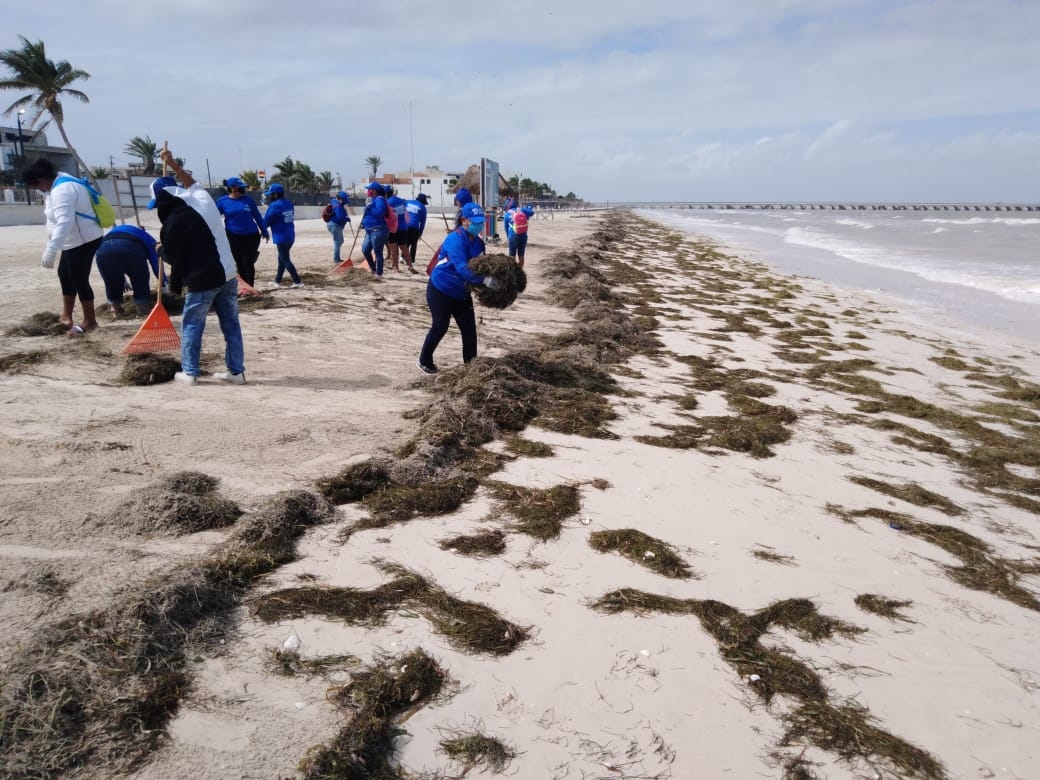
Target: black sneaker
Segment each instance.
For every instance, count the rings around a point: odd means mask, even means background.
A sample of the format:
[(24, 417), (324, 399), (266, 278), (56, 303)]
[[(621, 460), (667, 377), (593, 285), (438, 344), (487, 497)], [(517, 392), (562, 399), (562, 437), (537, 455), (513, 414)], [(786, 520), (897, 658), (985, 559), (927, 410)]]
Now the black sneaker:
[(424, 373), (430, 375), (436, 374), (438, 372), (438, 368), (434, 365), (425, 365), (420, 360), (417, 364), (418, 368)]

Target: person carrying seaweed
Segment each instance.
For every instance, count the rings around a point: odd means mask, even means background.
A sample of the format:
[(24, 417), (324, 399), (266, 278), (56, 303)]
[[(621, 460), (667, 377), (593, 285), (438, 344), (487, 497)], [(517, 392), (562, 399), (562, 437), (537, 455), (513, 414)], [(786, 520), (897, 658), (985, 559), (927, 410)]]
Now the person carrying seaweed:
[(425, 338), (417, 365), (425, 374), (436, 374), (438, 369), (433, 360), (435, 350), (446, 333), (453, 318), (459, 330), (462, 338), (463, 362), (468, 363), (477, 356), (477, 338), (476, 321), (470, 285), (496, 285), (495, 279), (473, 273), (468, 266), (470, 260), (485, 253), (485, 245), (480, 235), (484, 227), (485, 217), (483, 209), (476, 203), (467, 203), (460, 211), (459, 219), (460, 225), (445, 238), (430, 276), (426, 296), (431, 315), (431, 326)]

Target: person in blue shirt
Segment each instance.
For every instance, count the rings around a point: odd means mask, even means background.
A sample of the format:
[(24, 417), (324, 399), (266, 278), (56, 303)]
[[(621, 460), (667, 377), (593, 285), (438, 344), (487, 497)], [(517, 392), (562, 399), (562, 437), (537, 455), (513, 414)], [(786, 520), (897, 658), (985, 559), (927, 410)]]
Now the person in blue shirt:
[(408, 264), (409, 271), (414, 274), (420, 273), (414, 268), (414, 261), (417, 256), (418, 243), (425, 229), (427, 218), (427, 208), (428, 196), (424, 193), (419, 193), (415, 199), (406, 201), (405, 208), (405, 244), (407, 248), (407, 255), (412, 259)]
[(525, 254), (528, 238), (528, 227), (530, 218), (534, 215), (533, 207), (527, 206), (520, 208), (514, 206), (505, 212), (503, 219), (507, 235), (509, 256), (517, 261), (520, 268), (524, 267)]
[(304, 284), (290, 258), (290, 251), (295, 241), (294, 204), (286, 198), (283, 184), (273, 182), (264, 193), (270, 204), (263, 218), (263, 229), (270, 229), (272, 238), (277, 249), (278, 265), (275, 279), (270, 283), (270, 287), (280, 287), (284, 275), (287, 270), (293, 282), (292, 288), (303, 288)]
[(418, 366), (425, 374), (436, 374), (438, 369), (433, 360), (435, 350), (446, 333), (453, 318), (459, 330), (462, 338), (463, 362), (468, 363), (477, 356), (477, 335), (475, 314), (469, 285), (487, 284), (492, 287), (495, 280), (470, 272), (468, 265), (470, 260), (485, 253), (485, 244), (480, 237), (485, 221), (484, 210), (477, 204), (471, 202), (462, 207), (459, 218), (460, 225), (447, 236), (441, 247), (437, 263), (433, 268), (427, 288), (426, 296), (431, 315), (431, 326), (425, 338), (418, 361)]
[(412, 269), (412, 259), (406, 249), (406, 218), (405, 214), (406, 206), (406, 201), (397, 194), (392, 187), (386, 187), (385, 192), (388, 207), (394, 211), (397, 217), (398, 231), (388, 234), (389, 256), (392, 270), (400, 272), (399, 263), (400, 255), (404, 255), (407, 266)]
[(459, 210), (456, 214), (455, 224), (456, 228), (460, 226), (461, 222), (460, 218), (461, 214), (461, 209), (467, 204), (473, 202), (473, 197), (471, 192), (465, 188), (460, 188), (455, 195), (453, 202), (454, 204)]
[(349, 201), (347, 193), (340, 190), (331, 202), (333, 209), (333, 216), (326, 224), (328, 230), (332, 236), (334, 253), (332, 264), (337, 265), (341, 264), (341, 249), (344, 242), (344, 226), (351, 221), (347, 208)]
[(371, 182), (366, 188), (367, 202), (361, 222), (361, 226), (365, 231), (366, 235), (362, 245), (362, 253), (371, 271), (379, 278), (383, 276), (384, 256), (384, 249), (389, 233), (386, 222), (386, 216), (388, 208), (387, 202), (383, 194), (383, 186), (376, 182)]
[(134, 306), (137, 314), (143, 316), (149, 313), (151, 305), (149, 266), (158, 275), (157, 239), (139, 227), (124, 224), (115, 226), (103, 237), (95, 257), (99, 271), (104, 283), (107, 301), (114, 316), (124, 317), (123, 305), (125, 277), (130, 279)]
[(237, 272), (244, 282), (251, 286), (255, 284), (255, 267), (259, 254), (261, 236), (266, 242), (270, 238), (255, 200), (246, 194), (247, 185), (240, 177), (229, 177), (224, 183), (227, 193), (216, 201), (217, 209), (224, 218), (226, 234), (234, 256)]

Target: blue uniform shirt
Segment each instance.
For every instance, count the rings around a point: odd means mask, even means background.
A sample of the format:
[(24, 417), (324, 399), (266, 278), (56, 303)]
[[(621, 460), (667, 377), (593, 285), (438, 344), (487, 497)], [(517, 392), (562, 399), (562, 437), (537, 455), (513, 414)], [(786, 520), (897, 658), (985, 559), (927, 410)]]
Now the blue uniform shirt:
[(332, 201), (333, 209), (333, 215), (330, 221), (341, 227), (345, 226), (349, 222), (351, 221), (345, 206), (337, 200)]
[(468, 261), (485, 253), (485, 245), (482, 239), (470, 236), (464, 228), (457, 228), (446, 237), (441, 247), (438, 261), (431, 274), (430, 283), (438, 290), (448, 296), (460, 300), (466, 299), (469, 295), (467, 284), (481, 284), (484, 277), (469, 270)]
[(386, 216), (388, 207), (386, 199), (382, 196), (376, 196), (366, 208), (360, 225), (367, 230), (378, 229), (386, 229)]
[(420, 200), (407, 200), (405, 206), (405, 225), (407, 229), (418, 229), (420, 236), (424, 231), (427, 218), (427, 208)]
[(268, 207), (263, 219), (263, 226), (271, 230), (272, 239), (275, 244), (292, 244), (295, 239), (294, 216), (294, 207), (291, 201), (284, 198), (280, 198), (273, 201)]
[(226, 232), (238, 235), (253, 235), (259, 231), (267, 239), (268, 231), (264, 226), (263, 219), (255, 202), (252, 198), (246, 195), (236, 199), (226, 195), (216, 201), (217, 210), (224, 216)]

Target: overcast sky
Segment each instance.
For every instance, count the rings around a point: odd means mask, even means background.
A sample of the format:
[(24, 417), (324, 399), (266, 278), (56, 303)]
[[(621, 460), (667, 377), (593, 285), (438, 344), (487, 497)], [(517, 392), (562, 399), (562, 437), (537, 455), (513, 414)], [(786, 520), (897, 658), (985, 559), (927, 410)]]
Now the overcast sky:
[[(315, 168), (341, 174), (345, 184), (365, 178), (365, 157), (379, 155), (387, 173), (434, 165), (457, 171), (485, 156), (498, 161), (506, 175), (519, 173), (590, 200), (869, 200), (1040, 201), (1040, 0), (573, 0), (459, 4), (412, 0), (365, 2), (238, 0), (37, 0), (4, 6), (0, 48), (17, 48), (19, 34), (45, 42), (51, 60), (66, 60), (93, 76), (81, 84), (91, 103), (64, 100), (69, 137), (89, 165), (127, 164), (124, 146), (133, 135), (163, 141), (199, 175), (209, 166), (214, 181), (247, 169), (267, 168), (289, 155)], [(0, 111), (19, 95), (0, 92)]]

